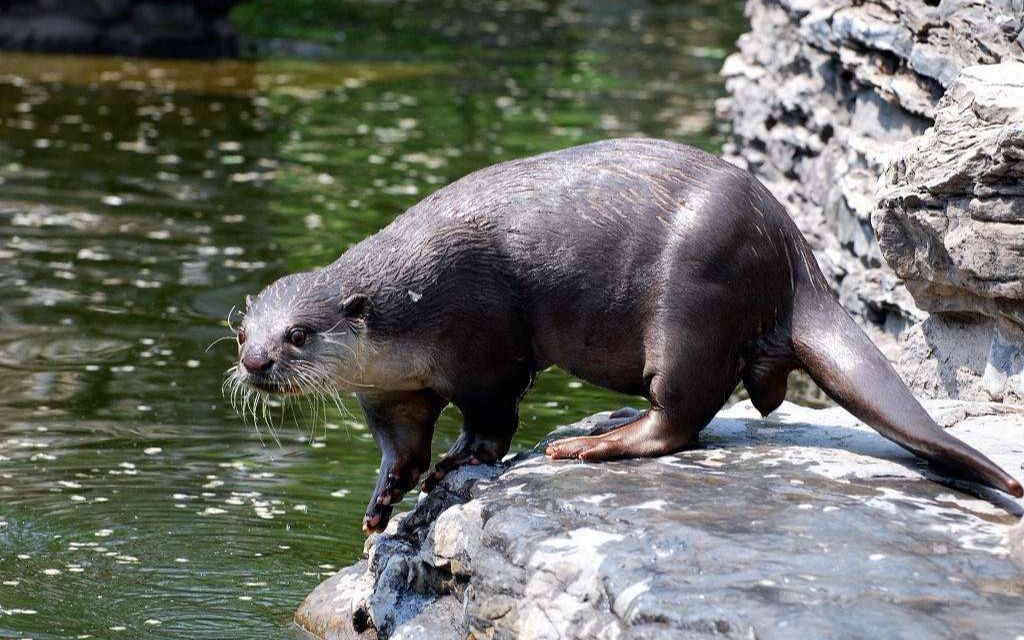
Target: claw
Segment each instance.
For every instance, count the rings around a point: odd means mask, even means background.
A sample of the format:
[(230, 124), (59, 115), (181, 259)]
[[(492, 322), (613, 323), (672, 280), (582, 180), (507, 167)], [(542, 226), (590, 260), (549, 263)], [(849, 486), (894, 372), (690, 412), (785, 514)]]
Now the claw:
[(430, 473), (424, 481), (422, 487), (422, 491), (426, 493), (431, 492), (446, 475), (443, 471), (435, 470), (434, 472)]
[(418, 468), (409, 463), (395, 464), (387, 474), (381, 477), (368, 506), (363, 525), (364, 532), (369, 533), (377, 531), (383, 531), (386, 527), (393, 511), (393, 506), (400, 502), (408, 491), (415, 487), (420, 475)]
[(364, 518), (362, 528), (365, 533), (381, 532), (385, 529), (389, 521), (394, 508), (388, 503), (384, 502), (384, 498), (382, 497), (376, 500), (366, 514)]
[(381, 520), (381, 514), (375, 514), (373, 515), (367, 515), (364, 519), (362, 526), (363, 533), (368, 534), (376, 532), (380, 530), (378, 527)]

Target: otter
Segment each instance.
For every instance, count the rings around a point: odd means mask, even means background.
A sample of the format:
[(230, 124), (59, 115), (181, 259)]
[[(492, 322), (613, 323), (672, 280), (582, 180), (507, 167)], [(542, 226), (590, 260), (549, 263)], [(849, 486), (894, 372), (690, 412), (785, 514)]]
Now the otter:
[(451, 402), (463, 415), (461, 435), (423, 482), (426, 492), (458, 465), (498, 462), (507, 452), (519, 422), (518, 407), (538, 371), (554, 365), (597, 385), (650, 400), (648, 411), (616, 411), (594, 434), (555, 441), (546, 449), (550, 458), (592, 461), (671, 454), (691, 445), (741, 381), (755, 407), (766, 416), (783, 403), (789, 373), (801, 368), (840, 405), (888, 439), (953, 474), (1022, 497), (1022, 485), (978, 451), (947, 434), (926, 413), (879, 350), (838, 304), (802, 235), (780, 204), (752, 174), (693, 147), (651, 139), (618, 139), (589, 144), (498, 164), (464, 177), (430, 195), (324, 268), (283, 277), (249, 300), (238, 334), (239, 358), (233, 375), (264, 392), (286, 394), (327, 389), (355, 391), (383, 459), (362, 528), (367, 532), (383, 530), (395, 504), (429, 468), (432, 432), (439, 413)]

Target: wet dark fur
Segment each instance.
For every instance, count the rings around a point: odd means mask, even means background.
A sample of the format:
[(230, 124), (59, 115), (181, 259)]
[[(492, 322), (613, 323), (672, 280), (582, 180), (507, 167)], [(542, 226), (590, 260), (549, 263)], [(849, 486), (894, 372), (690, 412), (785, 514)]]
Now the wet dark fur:
[[(374, 357), (363, 363), (358, 379), (348, 370), (359, 396), (384, 458), (378, 486), (367, 513), (366, 529), (382, 529), (395, 502), (428, 467), (433, 424), (449, 401), (461, 409), (465, 422), (461, 438), (427, 480), (427, 489), (447, 471), (463, 463), (496, 460), (505, 454), (518, 423), (518, 405), (537, 372), (553, 364), (597, 385), (649, 398), (653, 409), (621, 420), (603, 435), (554, 443), (548, 455), (594, 459), (665, 454), (691, 444), (742, 379), (755, 406), (766, 415), (783, 402), (788, 372), (803, 368), (841, 405), (903, 447), (956, 473), (1019, 496), (1021, 485), (988, 460), (935, 425), (883, 357), (834, 300), (804, 239), (779, 203), (751, 175), (699, 150), (661, 140), (622, 139), (591, 144), (497, 165), (472, 174), (431, 195), (321, 271), (297, 275), (276, 298), (262, 293), (245, 320), (251, 325), (292, 292), (298, 310), (307, 294), (326, 326), (344, 319), (352, 344), (372, 347)], [(340, 312), (341, 301), (357, 293), (368, 301), (349, 313)], [(400, 376), (394, 364), (407, 358), (410, 366)]]

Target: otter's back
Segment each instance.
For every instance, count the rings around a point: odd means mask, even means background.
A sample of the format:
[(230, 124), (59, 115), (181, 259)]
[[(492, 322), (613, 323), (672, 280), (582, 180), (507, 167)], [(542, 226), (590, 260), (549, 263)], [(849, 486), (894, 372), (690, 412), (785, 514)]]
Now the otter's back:
[[(644, 330), (666, 295), (691, 296), (692, 292), (671, 292), (670, 275), (686, 268), (689, 282), (708, 291), (752, 284), (767, 269), (787, 269), (786, 239), (780, 228), (789, 222), (781, 208), (749, 174), (699, 150), (670, 142), (641, 139), (621, 139), (591, 144), (500, 164), (471, 174), (428, 197), (405, 215), (404, 224), (452, 238), (465, 233), (486, 240), (481, 245), (490, 255), (492, 266), (517, 283), (521, 308), (539, 363), (556, 363), (589, 380), (626, 391), (617, 379), (642, 379)], [(586, 371), (574, 367), (571, 356), (589, 349), (605, 354), (588, 362)], [(765, 309), (779, 297), (772, 292), (760, 292)], [(748, 240), (761, 234), (766, 241), (757, 249)], [(714, 304), (714, 295), (704, 302)]]

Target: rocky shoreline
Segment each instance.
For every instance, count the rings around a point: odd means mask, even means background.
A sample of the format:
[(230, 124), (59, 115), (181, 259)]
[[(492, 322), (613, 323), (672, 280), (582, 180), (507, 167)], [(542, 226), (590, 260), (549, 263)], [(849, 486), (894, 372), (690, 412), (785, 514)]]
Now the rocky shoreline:
[(724, 150), (726, 157), (756, 174), (786, 206), (809, 241), (841, 301), (897, 365), (915, 391), (927, 396), (1021, 403), (1024, 398), (1024, 201), (1021, 149), (1024, 144), (1024, 13), (1019, 0), (965, 1), (881, 0), (863, 4), (846, 0), (749, 0), (746, 11), (752, 25), (722, 68), (729, 96), (719, 103), (719, 116), (729, 122), (732, 138)]
[[(518, 455), (502, 465), (464, 468), (367, 544), (367, 559), (338, 573), (314, 590), (296, 614), (297, 623), (316, 637), (326, 640), (357, 638), (714, 638), (870, 637), (883, 628), (900, 629), (901, 637), (960, 638), (969, 636), (1014, 638), (1024, 633), (1024, 534), (1018, 524), (1024, 505), (994, 492), (947, 480), (840, 409), (809, 410), (788, 403), (764, 420), (744, 401), (720, 413), (703, 434), (700, 448), (661, 458), (598, 464), (547, 460), (538, 449)], [(1006, 405), (936, 400), (925, 405), (941, 424), (1019, 476), (1024, 463), (1024, 412)], [(596, 417), (560, 429), (550, 437), (586, 432)]]

